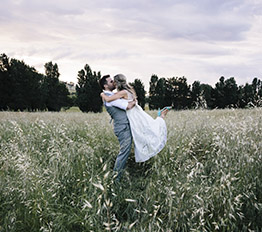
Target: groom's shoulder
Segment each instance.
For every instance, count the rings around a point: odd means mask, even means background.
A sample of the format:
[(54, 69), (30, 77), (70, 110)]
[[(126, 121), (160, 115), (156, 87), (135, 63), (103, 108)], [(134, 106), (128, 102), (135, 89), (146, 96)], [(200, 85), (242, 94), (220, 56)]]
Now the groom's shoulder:
[(105, 91), (103, 91), (105, 95), (109, 96), (114, 95), (114, 93), (109, 91), (103, 90)]

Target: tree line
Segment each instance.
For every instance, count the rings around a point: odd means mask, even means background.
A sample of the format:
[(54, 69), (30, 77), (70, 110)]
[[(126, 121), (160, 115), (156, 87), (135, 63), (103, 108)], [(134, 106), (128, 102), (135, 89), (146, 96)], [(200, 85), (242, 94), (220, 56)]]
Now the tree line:
[[(257, 78), (253, 79), (252, 83), (238, 86), (233, 76), (227, 79), (222, 76), (216, 84), (214, 88), (208, 84), (202, 84), (198, 81), (195, 81), (192, 86), (187, 83), (187, 79), (184, 77), (160, 78), (156, 75), (151, 75), (149, 93), (147, 97), (144, 85), (140, 79), (135, 79), (131, 84), (135, 90), (137, 95), (138, 104), (144, 109), (146, 103), (148, 103), (150, 111), (169, 105), (178, 110), (183, 109), (192, 109), (199, 108), (212, 109), (217, 108), (221, 109), (228, 108), (241, 108), (257, 106), (257, 107), (262, 106), (262, 81)], [(101, 89), (98, 85), (98, 81), (101, 77), (101, 72), (96, 73), (92, 71), (89, 65), (86, 65), (85, 68), (78, 73), (78, 83), (76, 88), (77, 98), (77, 104), (82, 111), (86, 112), (90, 111), (95, 112), (102, 112), (102, 102), (100, 96)]]
[[(79, 107), (82, 112), (102, 112), (103, 104), (100, 95), (101, 91), (98, 82), (101, 77), (101, 72), (92, 71), (91, 67), (87, 64), (78, 73), (76, 88), (76, 93), (70, 95), (65, 83), (58, 80), (60, 75), (57, 64), (51, 61), (45, 64), (45, 74), (41, 74), (33, 67), (28, 66), (22, 61), (16, 59), (10, 58), (4, 54), (0, 54), (0, 110), (29, 111), (45, 110), (52, 111), (59, 111), (63, 108), (68, 108), (74, 105)], [(144, 109), (147, 102), (150, 110), (161, 108), (170, 104), (175, 109), (181, 109), (204, 108), (210, 109), (219, 108), (243, 108), (251, 106), (262, 106), (262, 81), (255, 77), (251, 84), (247, 83), (244, 85), (238, 86), (233, 76), (227, 79), (222, 76), (216, 84), (214, 88), (210, 85), (195, 81), (192, 86), (188, 84), (185, 77), (160, 78), (156, 75), (152, 75), (150, 80), (148, 96), (146, 98), (146, 93), (144, 85), (140, 79), (136, 79), (131, 83), (137, 94), (137, 99), (140, 106)]]
[(150, 81), (149, 98), (148, 100), (150, 109), (154, 109), (161, 108), (167, 105), (172, 105), (176, 109), (181, 109), (202, 108), (211, 109), (218, 108), (222, 109), (227, 108), (243, 108), (253, 106), (262, 106), (262, 81), (255, 77), (251, 84), (247, 84), (238, 86), (233, 76), (227, 79), (222, 76), (216, 84), (214, 89), (211, 85), (206, 84), (202, 84), (198, 81), (195, 81), (191, 86), (187, 83), (187, 79), (184, 77), (160, 78), (153, 74)]
[(41, 111), (45, 110), (52, 111), (60, 111), (62, 107), (70, 107), (72, 102), (69, 96), (70, 95), (65, 83), (59, 81), (59, 76), (58, 65), (51, 62), (45, 63), (45, 75), (41, 74), (33, 67), (28, 66), (22, 61), (15, 59), (10, 59), (6, 54), (0, 54), (0, 110), (25, 111)]

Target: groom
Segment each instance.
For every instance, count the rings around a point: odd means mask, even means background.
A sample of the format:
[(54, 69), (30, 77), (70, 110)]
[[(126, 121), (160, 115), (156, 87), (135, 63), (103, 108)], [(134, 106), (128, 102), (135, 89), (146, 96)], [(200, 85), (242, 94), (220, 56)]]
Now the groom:
[[(123, 171), (125, 167), (126, 162), (130, 153), (132, 145), (132, 136), (130, 127), (128, 119), (126, 114), (126, 110), (128, 110), (134, 107), (136, 103), (136, 101), (129, 102), (123, 99), (118, 99), (111, 102), (104, 102), (107, 111), (110, 115), (114, 122), (114, 132), (118, 139), (120, 146), (120, 150), (115, 162), (114, 169), (117, 173), (116, 181), (119, 181), (121, 177)], [(99, 83), (104, 92), (108, 97), (114, 94), (112, 91), (116, 88), (113, 80), (111, 79), (110, 75), (104, 75), (99, 81)]]

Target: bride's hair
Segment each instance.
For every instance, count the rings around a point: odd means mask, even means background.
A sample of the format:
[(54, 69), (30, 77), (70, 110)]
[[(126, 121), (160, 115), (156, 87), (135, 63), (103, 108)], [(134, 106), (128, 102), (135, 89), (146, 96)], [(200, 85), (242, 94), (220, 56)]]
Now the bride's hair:
[(134, 97), (136, 97), (136, 93), (133, 87), (132, 87), (127, 83), (126, 78), (123, 74), (118, 74), (114, 76), (114, 80), (116, 84), (117, 89), (118, 91), (125, 90), (126, 90), (132, 94), (133, 94)]

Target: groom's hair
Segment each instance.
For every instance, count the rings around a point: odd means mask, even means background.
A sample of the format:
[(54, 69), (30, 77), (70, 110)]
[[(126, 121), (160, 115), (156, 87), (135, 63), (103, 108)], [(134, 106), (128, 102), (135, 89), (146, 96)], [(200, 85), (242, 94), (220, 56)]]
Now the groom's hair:
[(104, 90), (104, 85), (107, 84), (107, 80), (106, 79), (110, 77), (110, 75), (106, 75), (104, 76), (99, 80), (99, 84), (102, 89)]

